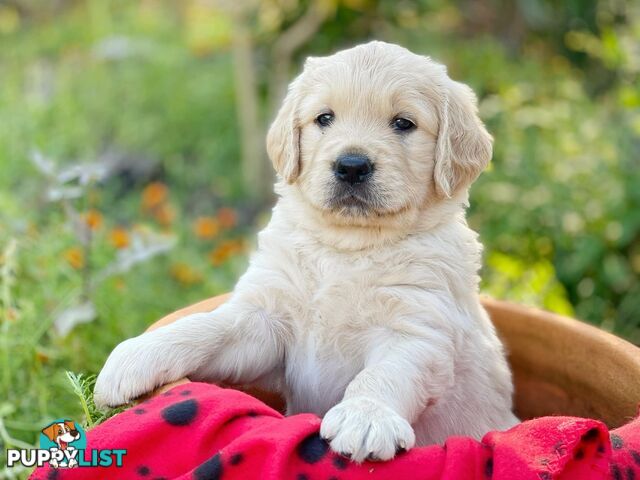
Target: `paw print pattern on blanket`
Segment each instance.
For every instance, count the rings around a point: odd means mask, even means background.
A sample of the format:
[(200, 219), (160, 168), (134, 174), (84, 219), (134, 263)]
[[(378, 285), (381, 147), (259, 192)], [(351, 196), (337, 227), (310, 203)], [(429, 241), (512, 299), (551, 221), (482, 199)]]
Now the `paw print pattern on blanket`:
[(594, 420), (568, 417), (545, 417), (523, 423), (506, 432), (489, 432), (481, 442), (466, 437), (452, 437), (442, 446), (419, 447), (400, 454), (391, 462), (367, 462), (356, 464), (332, 451), (319, 435), (320, 419), (310, 413), (285, 417), (249, 395), (238, 391), (201, 383), (192, 383), (175, 387), (112, 418), (87, 433), (89, 449), (127, 448), (123, 468), (82, 467), (71, 469), (39, 468), (31, 475), (34, 480), (116, 479), (121, 480), (358, 480), (362, 479), (471, 480), (553, 480), (589, 480), (593, 479), (640, 480), (640, 418), (610, 433), (602, 423)]

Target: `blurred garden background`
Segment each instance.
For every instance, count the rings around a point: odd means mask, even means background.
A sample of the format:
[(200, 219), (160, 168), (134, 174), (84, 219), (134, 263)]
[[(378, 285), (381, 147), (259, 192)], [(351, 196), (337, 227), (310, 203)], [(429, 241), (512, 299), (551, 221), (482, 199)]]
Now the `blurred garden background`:
[[(263, 147), (265, 130), (287, 84), (307, 55), (323, 55), (373, 38), (395, 42), (447, 64), (452, 77), (470, 84), (479, 95), (481, 115), (496, 139), (493, 163), (473, 187), (469, 220), (486, 246), (482, 290), (491, 295), (575, 316), (640, 344), (640, 2), (617, 0), (416, 0), (195, 0), (173, 1), (151, 0), (0, 0), (0, 445), (4, 448), (34, 444), (43, 425), (60, 416), (82, 420), (86, 415), (64, 372), (97, 373), (109, 352), (122, 339), (136, 335), (157, 318), (191, 302), (229, 290), (245, 268), (256, 230), (269, 219), (272, 175)], [(5, 468), (0, 456), (0, 479), (25, 473)]]

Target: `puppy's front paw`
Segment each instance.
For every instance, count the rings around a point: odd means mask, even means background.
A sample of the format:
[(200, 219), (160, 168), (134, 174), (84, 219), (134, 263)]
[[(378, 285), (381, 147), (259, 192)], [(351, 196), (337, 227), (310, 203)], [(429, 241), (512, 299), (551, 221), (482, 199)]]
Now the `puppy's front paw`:
[(148, 333), (122, 342), (111, 353), (97, 379), (94, 390), (94, 402), (99, 408), (112, 407), (124, 404), (151, 390), (171, 380), (170, 375), (171, 365), (163, 365), (166, 361), (161, 348), (160, 348), (147, 338)]
[(365, 460), (388, 460), (394, 457), (398, 449), (408, 450), (415, 445), (415, 434), (410, 424), (393, 410), (377, 401), (366, 397), (356, 397), (342, 402), (332, 408), (325, 416), (322, 422), (320, 432), (321, 436), (329, 441), (332, 449), (337, 452), (350, 457), (357, 462), (361, 462)]

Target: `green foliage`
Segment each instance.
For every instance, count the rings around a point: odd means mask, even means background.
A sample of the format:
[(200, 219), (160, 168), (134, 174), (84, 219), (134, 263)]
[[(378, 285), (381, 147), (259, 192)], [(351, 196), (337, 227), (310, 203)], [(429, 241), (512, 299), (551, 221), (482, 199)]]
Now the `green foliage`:
[(76, 374), (67, 370), (66, 375), (70, 384), (82, 407), (85, 421), (83, 427), (87, 429), (99, 424), (112, 416), (125, 410), (125, 406), (113, 409), (103, 410), (98, 409), (95, 404), (93, 398), (93, 391), (97, 375), (92, 375)]
[[(472, 48), (467, 40), (439, 33), (429, 35), (428, 19), (394, 34), (399, 40), (419, 51), (428, 43), (428, 52), (448, 65), (452, 76), (471, 84), (480, 95), (480, 113), (495, 138), (493, 163), (473, 187), (469, 222), (480, 232), (486, 248), (484, 290), (500, 297), (533, 304), (574, 315), (640, 343), (640, 157), (640, 91), (638, 53), (632, 46), (638, 42), (639, 9), (599, 2), (596, 26), (563, 32), (564, 48), (553, 51), (554, 44), (540, 44), (540, 31), (529, 32), (522, 42), (520, 55), (514, 56), (509, 46), (495, 36), (474, 37)], [(594, 53), (588, 62), (573, 55), (563, 55), (565, 47)], [(460, 24), (453, 9), (451, 24)], [(540, 269), (546, 272), (540, 281)]]

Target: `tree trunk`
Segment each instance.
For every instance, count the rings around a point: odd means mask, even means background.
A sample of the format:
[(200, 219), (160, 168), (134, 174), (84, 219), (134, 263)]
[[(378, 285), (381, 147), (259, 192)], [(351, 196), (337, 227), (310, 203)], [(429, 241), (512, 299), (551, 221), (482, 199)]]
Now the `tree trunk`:
[(252, 35), (242, 19), (237, 19), (234, 26), (233, 43), (234, 70), (237, 113), (240, 132), (242, 173), (246, 192), (257, 200), (265, 200), (270, 196), (273, 177), (264, 152), (263, 143), (264, 132), (259, 114), (259, 103), (256, 82), (256, 74), (253, 59)]

